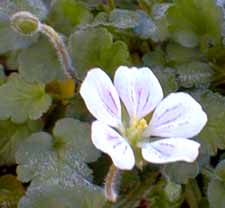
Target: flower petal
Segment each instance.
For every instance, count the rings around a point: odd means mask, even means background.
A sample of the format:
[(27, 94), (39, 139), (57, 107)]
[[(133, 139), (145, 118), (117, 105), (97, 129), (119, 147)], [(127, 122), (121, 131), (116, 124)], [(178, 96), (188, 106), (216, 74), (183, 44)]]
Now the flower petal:
[(131, 118), (137, 118), (139, 119), (145, 116), (152, 111), (161, 100), (163, 98), (163, 94), (162, 89), (158, 80), (149, 68), (145, 67), (139, 69), (135, 67), (129, 68), (125, 66), (122, 66), (117, 69), (114, 79), (114, 84), (118, 92), (120, 97), (125, 105), (128, 112)]
[(205, 125), (207, 121), (207, 115), (202, 109), (201, 105), (197, 102), (189, 95), (185, 93), (173, 93), (168, 96), (156, 107), (149, 125), (144, 133), (145, 136), (154, 135), (152, 136), (167, 137), (179, 137), (190, 138), (198, 134), (202, 129)]
[(85, 102), (86, 105), (89, 111), (99, 120), (111, 126), (115, 127), (119, 127), (121, 124), (121, 107), (119, 97), (115, 88), (112, 83), (112, 82), (105, 72), (98, 68), (93, 68), (95, 69), (90, 70), (87, 75), (81, 86), (80, 93)]
[(96, 121), (92, 123), (92, 141), (95, 146), (100, 150), (110, 155), (115, 166), (120, 169), (129, 170), (133, 168), (135, 164), (135, 159), (133, 151), (126, 139), (120, 136), (115, 130), (110, 127), (99, 121)]
[(163, 139), (150, 143), (145, 143), (142, 148), (142, 154), (144, 159), (149, 162), (154, 163), (160, 164), (173, 162), (177, 161), (181, 161), (192, 162), (196, 159), (199, 153), (199, 150), (200, 144), (192, 140), (183, 138), (171, 138), (167, 139)]

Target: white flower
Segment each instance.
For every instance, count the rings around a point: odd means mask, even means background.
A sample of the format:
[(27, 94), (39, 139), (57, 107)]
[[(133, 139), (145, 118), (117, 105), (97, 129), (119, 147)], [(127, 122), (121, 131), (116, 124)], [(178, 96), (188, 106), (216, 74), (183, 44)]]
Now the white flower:
[[(197, 158), (200, 144), (192, 140), (188, 139), (198, 134), (207, 122), (207, 116), (199, 104), (190, 95), (181, 92), (169, 94), (164, 100), (162, 89), (158, 80), (149, 68), (145, 67), (138, 69), (134, 67), (130, 68), (122, 66), (117, 69), (114, 79), (114, 85), (105, 72), (98, 68), (95, 68), (89, 71), (81, 87), (80, 92), (88, 109), (94, 116), (97, 120), (92, 123), (92, 142), (97, 148), (110, 156), (115, 166), (120, 169), (132, 169), (135, 164), (135, 156), (134, 152), (137, 148), (141, 148), (141, 152), (144, 159), (149, 162), (159, 164), (180, 161), (192, 162)], [(129, 126), (124, 125), (122, 118), (120, 98), (124, 104), (129, 115)], [(157, 140), (151, 141), (142, 140), (144, 136), (157, 138)], [(146, 115), (151, 116), (148, 126), (144, 118)]]

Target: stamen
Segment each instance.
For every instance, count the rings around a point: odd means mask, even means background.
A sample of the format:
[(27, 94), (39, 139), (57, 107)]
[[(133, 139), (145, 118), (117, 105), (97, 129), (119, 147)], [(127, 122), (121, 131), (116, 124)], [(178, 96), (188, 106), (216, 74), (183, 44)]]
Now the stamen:
[(145, 119), (141, 119), (138, 123), (137, 127), (139, 130), (143, 130), (147, 127), (147, 123)]

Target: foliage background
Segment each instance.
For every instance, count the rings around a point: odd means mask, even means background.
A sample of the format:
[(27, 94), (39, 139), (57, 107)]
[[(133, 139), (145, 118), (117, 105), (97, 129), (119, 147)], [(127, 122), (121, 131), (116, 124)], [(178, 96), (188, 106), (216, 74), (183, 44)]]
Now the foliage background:
[[(115, 0), (0, 0), (0, 7), (0, 196), (0, 208), (50, 208), (152, 208), (224, 208), (225, 198), (225, 68), (225, 1), (221, 0)], [(107, 171), (111, 162), (107, 155), (101, 155), (90, 142), (90, 124), (94, 119), (87, 110), (78, 92), (77, 83), (65, 76), (56, 52), (52, 45), (44, 35), (38, 34), (26, 36), (15, 32), (10, 25), (10, 17), (17, 11), (29, 11), (58, 32), (63, 39), (69, 51), (78, 80), (82, 81), (87, 71), (93, 67), (100, 67), (112, 76), (116, 68), (121, 65), (149, 66), (159, 79), (165, 94), (175, 91), (187, 91), (199, 101), (208, 115), (208, 124), (196, 138), (201, 144), (201, 152), (197, 161), (191, 164), (182, 162), (159, 166), (147, 165), (142, 172), (136, 169), (122, 174), (119, 199), (117, 203), (111, 204), (105, 201), (102, 189)]]

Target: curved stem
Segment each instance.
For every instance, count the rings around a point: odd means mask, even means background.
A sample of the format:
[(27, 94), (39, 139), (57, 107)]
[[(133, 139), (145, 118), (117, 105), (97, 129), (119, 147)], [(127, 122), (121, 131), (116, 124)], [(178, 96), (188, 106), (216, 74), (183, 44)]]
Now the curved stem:
[(62, 39), (56, 31), (51, 27), (45, 24), (41, 24), (40, 31), (41, 32), (47, 36), (53, 45), (57, 52), (57, 54), (66, 76), (71, 79), (71, 78), (76, 79), (75, 72), (73, 71), (75, 71), (72, 65), (70, 57), (66, 47)]
[(119, 183), (120, 178), (121, 174), (121, 170), (117, 169), (114, 165), (115, 164), (112, 164), (107, 174), (105, 181), (105, 196), (107, 199), (108, 200), (112, 202), (116, 202), (118, 197), (117, 188), (117, 186)]

